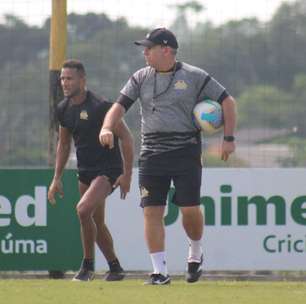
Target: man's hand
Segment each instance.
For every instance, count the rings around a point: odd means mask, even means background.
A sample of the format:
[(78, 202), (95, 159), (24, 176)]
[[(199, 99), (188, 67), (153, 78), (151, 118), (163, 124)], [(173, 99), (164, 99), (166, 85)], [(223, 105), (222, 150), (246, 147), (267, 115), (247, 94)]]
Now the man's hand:
[(123, 174), (119, 176), (113, 186), (113, 188), (120, 186), (120, 195), (121, 199), (125, 199), (127, 194), (130, 190), (131, 178), (131, 174)]
[(102, 146), (108, 146), (111, 150), (114, 146), (114, 136), (112, 131), (106, 128), (102, 128), (99, 135), (99, 140)]
[(228, 160), (229, 156), (229, 155), (235, 151), (235, 142), (223, 141), (221, 155), (221, 160), (226, 161)]
[(50, 186), (49, 185), (48, 195), (48, 199), (51, 204), (54, 205), (56, 204), (55, 195), (56, 193), (60, 193), (59, 194), (62, 199), (64, 196), (63, 187), (62, 183), (60, 179), (53, 179), (53, 180)]

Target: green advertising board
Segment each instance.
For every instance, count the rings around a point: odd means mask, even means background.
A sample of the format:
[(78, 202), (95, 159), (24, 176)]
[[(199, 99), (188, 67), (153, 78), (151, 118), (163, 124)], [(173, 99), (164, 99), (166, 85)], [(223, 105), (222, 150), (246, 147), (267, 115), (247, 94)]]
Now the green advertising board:
[(44, 169), (30, 170), (9, 170), (0, 170), (0, 270), (11, 271), (16, 270), (20, 271), (27, 270), (74, 270), (78, 269), (82, 255), (80, 236), (80, 229), (75, 207), (79, 199), (77, 183), (76, 171), (72, 170), (66, 170), (62, 180), (64, 187), (64, 199), (57, 198), (57, 204), (53, 207), (47, 200), (47, 195), (48, 187), (53, 175), (53, 170)]

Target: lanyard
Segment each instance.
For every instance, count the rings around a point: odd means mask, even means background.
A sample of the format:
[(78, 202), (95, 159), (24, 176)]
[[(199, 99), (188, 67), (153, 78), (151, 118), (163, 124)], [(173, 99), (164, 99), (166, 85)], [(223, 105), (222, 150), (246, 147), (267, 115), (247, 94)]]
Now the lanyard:
[(153, 92), (152, 105), (152, 109), (153, 113), (156, 109), (156, 107), (155, 100), (159, 97), (167, 93), (171, 86), (174, 80), (177, 69), (177, 63), (174, 64), (176, 65), (174, 65), (170, 80), (166, 88), (162, 92), (158, 93), (157, 92), (157, 74), (155, 69), (154, 76)]

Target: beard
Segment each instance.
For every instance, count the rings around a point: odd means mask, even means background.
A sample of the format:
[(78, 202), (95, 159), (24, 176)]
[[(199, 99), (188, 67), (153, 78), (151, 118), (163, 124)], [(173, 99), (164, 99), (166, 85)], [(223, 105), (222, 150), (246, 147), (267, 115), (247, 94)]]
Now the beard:
[(79, 88), (76, 89), (67, 94), (64, 93), (64, 96), (68, 98), (72, 98), (76, 96), (80, 95), (81, 91), (81, 89)]

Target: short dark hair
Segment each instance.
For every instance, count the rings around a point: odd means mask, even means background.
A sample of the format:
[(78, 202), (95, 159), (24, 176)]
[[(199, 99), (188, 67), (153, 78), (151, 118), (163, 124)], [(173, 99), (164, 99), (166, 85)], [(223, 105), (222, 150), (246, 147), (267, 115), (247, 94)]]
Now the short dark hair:
[(76, 69), (77, 71), (80, 75), (85, 76), (86, 74), (86, 72), (83, 63), (81, 61), (74, 59), (68, 59), (63, 63), (62, 68), (67, 68)]

